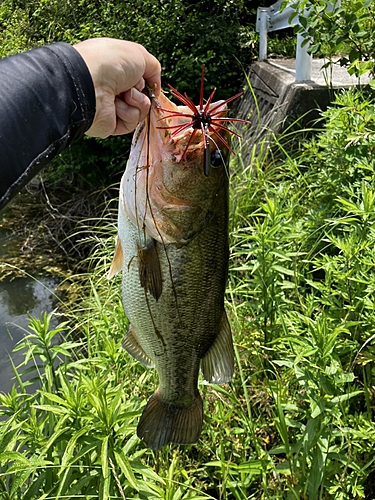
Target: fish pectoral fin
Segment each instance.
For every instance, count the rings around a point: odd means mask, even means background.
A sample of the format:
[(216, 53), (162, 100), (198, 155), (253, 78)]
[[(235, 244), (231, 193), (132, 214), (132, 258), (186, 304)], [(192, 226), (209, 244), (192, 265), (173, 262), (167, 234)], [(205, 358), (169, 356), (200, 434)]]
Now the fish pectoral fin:
[(162, 292), (162, 279), (160, 262), (156, 247), (156, 243), (154, 239), (151, 239), (147, 247), (140, 247), (138, 250), (139, 277), (141, 286), (147, 291), (158, 301), (159, 298)]
[(207, 382), (218, 384), (222, 384), (230, 382), (232, 378), (234, 369), (234, 352), (232, 334), (229, 322), (225, 310), (224, 312), (219, 327), (219, 332), (214, 342), (206, 354), (202, 359), (201, 366), (204, 377)]
[(169, 443), (182, 444), (193, 444), (197, 442), (201, 434), (203, 418), (203, 404), (199, 392), (189, 407), (182, 407), (163, 401), (158, 389), (150, 399), (144, 409), (137, 428), (137, 434), (139, 438), (143, 440), (148, 447), (154, 450), (158, 450)]
[(139, 342), (133, 327), (130, 325), (129, 329), (122, 342), (122, 346), (130, 355), (147, 368), (154, 368), (154, 363), (147, 355), (144, 351)]
[(121, 242), (118, 236), (116, 238), (115, 250), (114, 255), (109, 272), (108, 271), (107, 279), (109, 280), (123, 269), (123, 265), (124, 261), (122, 248), (121, 243)]

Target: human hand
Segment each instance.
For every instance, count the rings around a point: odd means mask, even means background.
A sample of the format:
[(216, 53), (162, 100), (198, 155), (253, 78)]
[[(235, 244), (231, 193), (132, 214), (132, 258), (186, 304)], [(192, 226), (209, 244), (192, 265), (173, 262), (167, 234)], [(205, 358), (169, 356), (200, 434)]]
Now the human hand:
[(96, 99), (96, 113), (92, 124), (86, 134), (95, 137), (105, 138), (111, 135), (119, 135), (128, 133), (134, 130), (138, 123), (146, 117), (150, 107), (150, 99), (141, 92), (146, 84), (151, 87), (155, 86), (155, 95), (159, 96), (161, 85), (161, 70), (159, 61), (147, 51), (143, 46), (133, 42), (108, 38), (94, 38), (79, 43), (73, 46), (81, 55), (89, 69), (95, 89)]

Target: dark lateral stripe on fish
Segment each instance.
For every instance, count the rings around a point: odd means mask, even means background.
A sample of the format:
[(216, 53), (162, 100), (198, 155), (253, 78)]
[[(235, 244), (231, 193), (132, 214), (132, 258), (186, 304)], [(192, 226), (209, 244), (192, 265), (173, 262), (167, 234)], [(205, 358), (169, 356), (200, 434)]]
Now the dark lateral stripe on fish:
[(159, 390), (157, 390), (150, 399), (143, 412), (137, 428), (137, 434), (139, 438), (143, 440), (148, 447), (152, 449), (157, 450), (169, 443), (182, 444), (192, 444), (198, 441), (202, 429), (203, 415), (203, 402), (198, 392), (194, 403), (189, 407), (179, 407), (162, 401)]
[[(121, 244), (116, 253), (116, 259), (111, 269), (112, 273), (122, 268), (122, 289), (124, 308), (134, 331), (124, 339), (124, 348), (147, 367), (151, 361), (155, 364), (161, 384), (144, 409), (138, 428), (138, 436), (151, 448), (157, 450), (170, 443), (192, 444), (199, 440), (203, 421), (202, 401), (198, 391), (198, 377), (200, 364), (207, 380), (214, 383), (227, 383), (232, 376), (234, 363), (231, 333), (223, 308), (225, 284), (228, 268), (228, 172), (222, 167), (213, 169), (208, 177), (204, 176), (202, 165), (204, 154), (204, 145), (199, 137), (189, 143), (190, 131), (185, 129), (173, 138), (167, 130), (159, 130), (160, 111), (153, 101), (147, 123), (140, 135), (135, 134), (129, 159), (121, 182), (118, 223), (118, 233)], [(160, 101), (162, 107), (180, 113), (180, 109), (161, 94)], [(226, 159), (228, 152), (223, 143), (222, 156)], [(172, 116), (170, 124), (180, 126)]]

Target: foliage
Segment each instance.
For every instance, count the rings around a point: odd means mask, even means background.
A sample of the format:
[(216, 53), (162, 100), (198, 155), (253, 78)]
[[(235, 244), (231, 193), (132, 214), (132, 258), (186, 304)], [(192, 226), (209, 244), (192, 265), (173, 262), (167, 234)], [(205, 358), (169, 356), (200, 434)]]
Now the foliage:
[[(0, 4), (0, 32), (2, 40), (0, 56), (4, 56), (40, 45), (57, 41), (75, 43), (86, 38), (103, 36), (128, 39), (142, 44), (161, 61), (163, 72), (163, 86), (169, 83), (183, 92), (188, 92), (191, 98), (197, 102), (202, 64), (206, 65), (206, 84), (207, 94), (216, 86), (218, 99), (225, 99), (237, 93), (242, 83), (242, 62), (249, 64), (256, 54), (255, 11), (258, 2), (219, 0), (201, 0), (192, 4), (186, 0), (163, 0), (159, 2), (152, 0), (118, 0), (114, 1), (92, 0), (67, 1), (51, 0), (3, 0)], [(124, 165), (130, 146), (130, 137), (119, 139), (113, 137), (103, 142), (92, 139), (80, 140), (66, 151), (53, 162), (53, 177), (60, 176), (62, 180), (73, 171), (77, 175), (78, 187), (87, 182), (89, 187), (93, 181), (96, 188), (108, 184), (108, 177), (124, 170)]]
[(148, 0), (105, 2), (98, 0), (82, 0), (78, 2), (60, 2), (56, 0), (41, 1), (33, 0), (4, 0), (0, 8), (0, 28), (4, 41), (1, 50), (4, 55), (26, 48), (59, 40), (73, 43), (89, 37), (106, 36), (129, 39), (145, 45), (147, 49), (160, 59), (163, 69), (164, 80), (183, 91), (192, 92), (192, 97), (196, 98), (199, 94), (200, 71), (203, 63), (207, 66), (208, 90), (216, 86), (224, 99), (236, 93), (242, 81), (242, 70), (239, 61), (250, 61), (254, 57), (255, 43), (254, 27), (256, 2), (250, 3), (242, 1), (236, 3), (226, 0), (199, 1), (192, 4), (184, 0), (164, 0), (158, 3)]
[[(375, 164), (373, 160), (374, 136), (374, 99), (352, 90), (339, 96), (333, 106), (324, 113), (325, 128), (318, 136), (308, 140), (301, 137), (299, 152), (289, 156), (288, 132), (280, 146), (283, 156), (281, 161), (274, 157), (267, 169), (255, 159), (251, 169), (258, 167), (248, 197), (245, 184), (241, 196), (236, 198), (236, 205), (232, 272), (233, 294), (239, 319), (248, 318), (248, 331), (260, 344), (253, 355), (254, 373), (263, 372), (266, 378), (277, 437), (268, 452), (278, 483), (287, 488), (281, 496), (264, 498), (343, 499), (372, 498), (373, 432), (368, 433), (372, 424), (375, 393), (373, 296), (375, 261), (373, 250), (374, 242)], [(243, 361), (247, 352), (245, 340)]]
[[(135, 435), (136, 424), (143, 407), (156, 385), (155, 372), (146, 370), (120, 348), (126, 325), (121, 303), (119, 279), (107, 283), (106, 276), (114, 246), (115, 221), (110, 215), (91, 236), (97, 244), (90, 271), (73, 302), (75, 306), (64, 314), (68, 322), (53, 327), (50, 316), (30, 319), (30, 330), (17, 348), (25, 353), (24, 363), (15, 369), (15, 385), (10, 393), (1, 395), (0, 450), (0, 498), (15, 500), (65, 498), (213, 499), (354, 500), (374, 498), (375, 461), (374, 457), (375, 349), (374, 274), (375, 204), (375, 99), (357, 92), (344, 92), (324, 114), (325, 126), (313, 139), (287, 132), (269, 148), (255, 149), (250, 165), (241, 165), (241, 154), (232, 161), (231, 202), (231, 270), (227, 296), (230, 319), (235, 334), (237, 367), (233, 382), (228, 386), (199, 385), (204, 397), (205, 418), (202, 436), (197, 446), (168, 446), (156, 454), (144, 448)], [(29, 386), (35, 377), (40, 387)]]
[(375, 76), (375, 40), (374, 36), (375, 20), (375, 4), (373, 0), (343, 0), (340, 6), (338, 2), (331, 2), (334, 6), (333, 11), (327, 10), (328, 0), (299, 0), (290, 3), (300, 18), (301, 26), (296, 27), (296, 32), (303, 33), (306, 40), (311, 42), (309, 52), (313, 54), (320, 53), (331, 59), (338, 54), (342, 54), (338, 61), (340, 65), (348, 68), (349, 73), (359, 77), (369, 72), (372, 78)]
[[(108, 337), (99, 342), (94, 336), (86, 344), (88, 358), (76, 360), (73, 352), (82, 346), (82, 342), (63, 341), (56, 343), (56, 338), (67, 325), (62, 324), (50, 330), (51, 315), (45, 315), (40, 319), (30, 319), (31, 333), (17, 346), (17, 350), (24, 349), (26, 353), (24, 365), (31, 359), (35, 363), (22, 373), (30, 378), (35, 374), (41, 387), (32, 395), (26, 395), (27, 384), (22, 382), (20, 373), (16, 371), (20, 389), (13, 388), (9, 395), (1, 395), (2, 413), (8, 417), (1, 429), (2, 434), (0, 460), (2, 473), (2, 498), (23, 499), (62, 498), (78, 498), (81, 494), (85, 498), (126, 498), (130, 491), (134, 498), (147, 498), (150, 494), (157, 495), (165, 481), (139, 461), (145, 451), (133, 449), (136, 445), (134, 419), (140, 414), (139, 401), (135, 394), (130, 397), (129, 385), (134, 386), (131, 380), (122, 380), (120, 372), (112, 369), (126, 362), (117, 342)], [(113, 318), (101, 317), (90, 325), (90, 332), (93, 336), (101, 319), (105, 322)]]

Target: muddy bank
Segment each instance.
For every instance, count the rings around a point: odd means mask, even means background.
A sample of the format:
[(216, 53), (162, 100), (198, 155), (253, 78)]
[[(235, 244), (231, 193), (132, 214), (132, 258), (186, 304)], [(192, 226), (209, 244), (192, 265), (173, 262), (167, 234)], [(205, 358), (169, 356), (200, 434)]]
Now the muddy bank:
[(55, 310), (60, 314), (72, 298), (79, 284), (73, 277), (78, 272), (83, 272), (87, 268), (86, 259), (93, 247), (92, 226), (98, 223), (101, 216), (94, 217), (99, 196), (88, 193), (66, 193), (62, 190), (47, 193), (41, 181), (36, 181), (15, 198), (0, 214), (0, 392), (8, 392), (14, 383), (12, 364), (9, 358), (10, 354), (14, 364), (18, 365), (22, 359), (21, 353), (12, 353), (14, 346), (27, 332), (29, 315), (37, 317), (44, 312), (48, 313)]
[(27, 273), (33, 275), (51, 276), (65, 278), (74, 272), (81, 271), (87, 268), (85, 261), (90, 254), (93, 246), (92, 229), (99, 224), (102, 217), (111, 218), (116, 221), (115, 210), (116, 206), (115, 197), (118, 189), (112, 189), (90, 192), (65, 190), (60, 186), (56, 189), (46, 189), (43, 181), (35, 181), (14, 198), (14, 199), (0, 214), (0, 280), (9, 277), (23, 276)]

